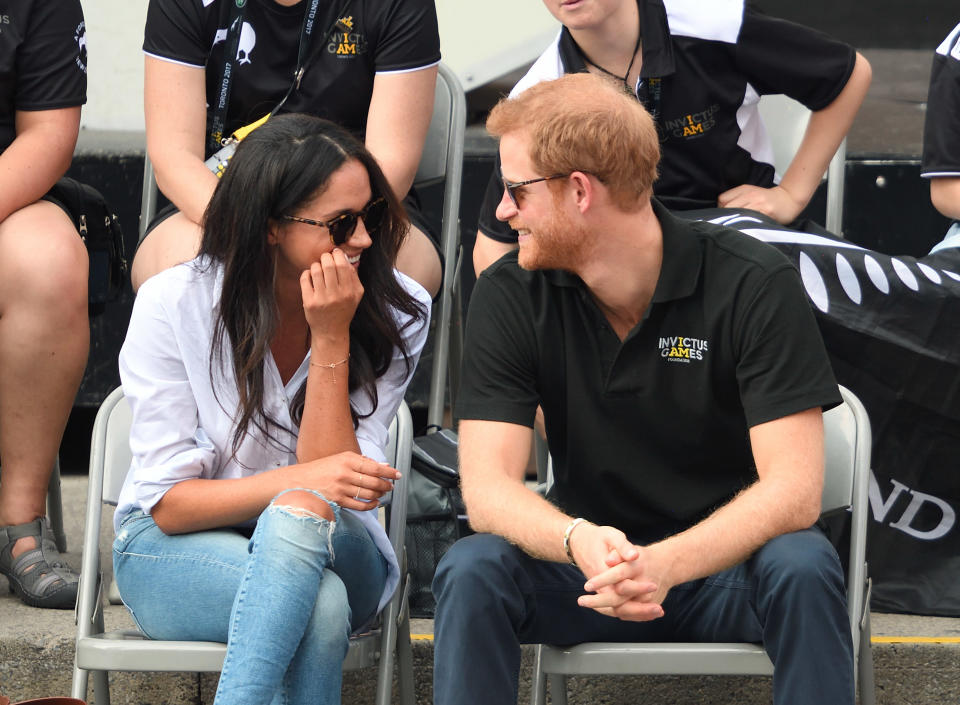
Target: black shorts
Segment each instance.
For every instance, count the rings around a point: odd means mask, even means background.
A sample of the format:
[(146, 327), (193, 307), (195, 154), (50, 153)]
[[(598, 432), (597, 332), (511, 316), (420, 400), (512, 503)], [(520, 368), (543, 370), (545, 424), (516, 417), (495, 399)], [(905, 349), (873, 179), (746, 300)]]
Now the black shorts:
[[(80, 213), (74, 213), (66, 203), (55, 196), (53, 192), (56, 187), (52, 187), (50, 191), (43, 195), (39, 200), (49, 202), (57, 206), (67, 215), (71, 222), (71, 225), (75, 224), (79, 219)], [(61, 181), (66, 180), (70, 177), (62, 177)]]

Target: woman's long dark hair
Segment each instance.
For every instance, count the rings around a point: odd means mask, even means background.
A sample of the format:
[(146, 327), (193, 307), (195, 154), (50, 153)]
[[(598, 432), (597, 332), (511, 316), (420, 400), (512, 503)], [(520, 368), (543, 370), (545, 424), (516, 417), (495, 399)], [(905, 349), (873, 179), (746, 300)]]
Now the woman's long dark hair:
[[(397, 311), (410, 317), (409, 325), (426, 317), (426, 310), (398, 282), (392, 266), (410, 223), (374, 158), (358, 140), (336, 124), (309, 115), (291, 114), (274, 117), (248, 135), (238, 146), (204, 214), (202, 240), (199, 253), (207, 263), (219, 262), (223, 269), (223, 285), (215, 321), (210, 364), (212, 375), (228, 344), (240, 400), (232, 446), (235, 454), (250, 425), (275, 442), (273, 431), (283, 426), (264, 409), (264, 363), (277, 327), (279, 314), (275, 296), (276, 249), (268, 243), (268, 232), (284, 215), (294, 213), (323, 192), (331, 176), (349, 160), (358, 160), (368, 173), (373, 197), (383, 196), (388, 210), (360, 260), (358, 274), (365, 290), (350, 325), (349, 391), (363, 390), (375, 410), (377, 404), (376, 381), (389, 368), (395, 347), (402, 352), (409, 372), (412, 363), (395, 315)], [(295, 420), (299, 423), (305, 389), (304, 384), (293, 403)], [(363, 417), (351, 404), (354, 426)]]

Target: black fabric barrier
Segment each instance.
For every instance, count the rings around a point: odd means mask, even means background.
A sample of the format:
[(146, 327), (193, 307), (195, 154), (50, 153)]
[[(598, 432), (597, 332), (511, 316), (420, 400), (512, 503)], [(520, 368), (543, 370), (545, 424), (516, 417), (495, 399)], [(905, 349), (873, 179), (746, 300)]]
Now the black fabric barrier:
[(889, 256), (854, 245), (812, 226), (807, 232), (791, 230), (751, 211), (713, 209), (678, 214), (719, 223), (776, 246), (797, 266), (815, 312), (839, 382), (857, 393), (869, 412), (873, 435), (873, 447), (868, 548), (869, 571), (874, 582), (872, 609), (930, 615), (960, 616), (960, 533), (955, 522), (960, 501), (960, 248), (922, 257)]

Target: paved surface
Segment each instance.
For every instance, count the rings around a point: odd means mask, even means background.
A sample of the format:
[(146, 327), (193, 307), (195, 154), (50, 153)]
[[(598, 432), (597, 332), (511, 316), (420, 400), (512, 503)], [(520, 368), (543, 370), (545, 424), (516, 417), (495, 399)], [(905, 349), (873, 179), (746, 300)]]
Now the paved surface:
[[(960, 702), (960, 619), (873, 614), (873, 628), (878, 700), (881, 705), (937, 705)], [(30, 609), (7, 593), (5, 579), (0, 578), (0, 692), (15, 700), (70, 692), (75, 626), (72, 612)], [(570, 702), (574, 705), (633, 705), (640, 702), (703, 705), (717, 703), (758, 704), (770, 702), (770, 680), (725, 677), (585, 678), (570, 679)], [(111, 676), (113, 703), (145, 705), (196, 705), (212, 703), (217, 676), (208, 674), (115, 674)], [(69, 475), (62, 480), (69, 545), (68, 559), (75, 565), (80, 565), (81, 525), (86, 496), (86, 477)], [(433, 621), (413, 620), (413, 630), (418, 703), (431, 702)], [(346, 705), (372, 702), (376, 677), (372, 670), (345, 674), (343, 701)], [(123, 607), (111, 606), (105, 611), (108, 629), (132, 625)], [(525, 652), (525, 668), (520, 681), (520, 703), (529, 701), (529, 652)], [(112, 533), (108, 528), (103, 534), (108, 540)]]

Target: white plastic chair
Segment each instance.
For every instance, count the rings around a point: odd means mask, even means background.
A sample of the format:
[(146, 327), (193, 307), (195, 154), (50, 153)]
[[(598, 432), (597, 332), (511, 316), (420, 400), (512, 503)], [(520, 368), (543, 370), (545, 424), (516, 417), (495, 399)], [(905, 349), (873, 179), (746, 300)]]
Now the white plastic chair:
[[(861, 705), (874, 705), (876, 701), (870, 635), (870, 584), (865, 557), (871, 448), (871, 430), (868, 416), (859, 399), (850, 391), (841, 387), (844, 404), (824, 413), (826, 470), (821, 510), (825, 514), (849, 508), (851, 512), (851, 531), (847, 579), (849, 620), (853, 639), (855, 665)], [(773, 675), (773, 666), (762, 646), (748, 643), (606, 643), (585, 643), (568, 647), (537, 645), (533, 674), (532, 701), (534, 705), (545, 705), (548, 675), (553, 705), (566, 705), (566, 676), (598, 674), (715, 675)]]
[[(459, 273), (461, 264), (459, 214), (466, 118), (466, 102), (463, 88), (453, 71), (440, 63), (438, 72), (432, 117), (414, 184), (421, 187), (444, 181), (444, 189), (441, 228), (441, 249), (445, 263), (442, 285), (438, 301), (439, 315), (435, 316), (435, 331), (430, 389), (428, 399), (428, 424), (442, 425), (445, 402), (445, 393), (448, 382), (452, 407), (459, 384), (459, 374), (462, 343), (462, 331), (459, 294)], [(158, 189), (154, 171), (149, 156), (145, 155), (139, 233), (140, 239), (157, 212)]]
[[(810, 110), (798, 102), (784, 95), (763, 95), (759, 103), (759, 111), (773, 146), (774, 167), (780, 176), (785, 172), (800, 145), (809, 120)], [(833, 157), (825, 175), (827, 182), (827, 198), (825, 224), (826, 229), (837, 236), (842, 237), (846, 149), (846, 138), (844, 138)]]
[[(93, 428), (81, 577), (78, 602), (76, 651), (72, 693), (74, 698), (85, 699), (89, 671), (94, 677), (94, 704), (109, 705), (108, 671), (220, 672), (227, 645), (213, 642), (149, 640), (136, 629), (105, 632), (101, 593), (104, 588), (99, 547), (103, 504), (115, 505), (130, 464), (129, 433), (132, 413), (119, 387), (111, 393), (100, 407)], [(400, 702), (404, 705), (414, 705), (413, 668), (407, 602), (409, 588), (404, 549), (407, 490), (412, 444), (412, 422), (406, 405), (402, 403), (391, 426), (386, 458), (404, 476), (395, 483), (389, 513), (389, 538), (400, 562), (401, 580), (394, 595), (380, 615), (381, 626), (367, 633), (352, 637), (343, 670), (353, 670), (378, 665), (376, 705), (388, 705), (391, 700), (394, 654), (398, 662)]]

